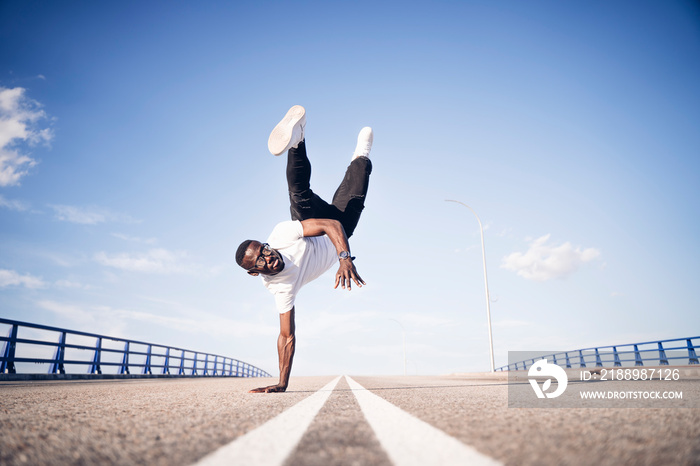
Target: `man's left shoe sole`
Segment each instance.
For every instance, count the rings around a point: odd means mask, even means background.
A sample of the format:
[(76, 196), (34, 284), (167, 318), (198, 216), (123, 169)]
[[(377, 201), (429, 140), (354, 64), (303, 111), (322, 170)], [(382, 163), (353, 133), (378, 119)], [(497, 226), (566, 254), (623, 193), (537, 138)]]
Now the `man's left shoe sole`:
[(289, 109), (287, 113), (271, 132), (268, 141), (268, 149), (273, 155), (278, 156), (287, 151), (291, 146), (291, 141), (294, 135), (294, 128), (300, 121), (305, 120), (305, 108), (299, 105), (295, 105)]

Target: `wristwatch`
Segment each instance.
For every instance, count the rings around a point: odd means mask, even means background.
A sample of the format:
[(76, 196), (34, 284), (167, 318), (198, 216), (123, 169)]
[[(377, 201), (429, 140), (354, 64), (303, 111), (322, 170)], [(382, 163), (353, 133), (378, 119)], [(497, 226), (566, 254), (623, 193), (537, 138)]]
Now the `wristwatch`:
[(341, 251), (338, 255), (338, 256), (340, 260), (347, 259), (353, 260), (356, 258), (352, 256), (351, 256), (349, 251)]

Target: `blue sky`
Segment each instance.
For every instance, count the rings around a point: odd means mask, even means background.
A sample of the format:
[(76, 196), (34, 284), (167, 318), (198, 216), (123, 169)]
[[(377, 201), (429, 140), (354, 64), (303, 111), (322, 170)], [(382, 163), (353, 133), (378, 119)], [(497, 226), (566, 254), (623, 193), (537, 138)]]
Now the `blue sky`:
[(0, 317), (195, 349), (239, 358), (277, 374), (277, 315), (271, 294), (234, 264), (235, 247), (246, 238), (265, 239), (276, 223), (289, 218), (283, 160), (268, 154), (267, 134), (291, 105), (307, 107), (307, 145), (314, 169), (311, 186), (330, 199), (352, 154), (359, 129), (374, 127), (373, 170), (366, 210), (351, 243), (358, 270), (368, 285), (349, 293), (333, 289), (333, 271), (305, 288), (297, 300), (298, 346), (293, 375), (403, 373), (402, 326), (406, 333), (408, 373), (431, 374), (488, 370), (488, 339), (478, 223), (470, 211), (444, 199), (455, 199), (472, 206), (484, 222), (496, 366), (507, 364), (507, 351), (551, 351), (700, 335), (698, 271), (700, 200), (700, 7), (691, 1), (498, 2), (54, 2), (50, 1), (0, 2)]

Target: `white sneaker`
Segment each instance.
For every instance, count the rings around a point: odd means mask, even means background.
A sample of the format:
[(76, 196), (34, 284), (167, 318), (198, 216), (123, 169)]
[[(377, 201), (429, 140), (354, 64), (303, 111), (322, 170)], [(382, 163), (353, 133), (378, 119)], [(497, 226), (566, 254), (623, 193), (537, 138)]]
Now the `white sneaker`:
[(373, 143), (373, 131), (371, 127), (363, 127), (358, 135), (357, 144), (355, 151), (353, 155), (352, 160), (354, 160), (358, 157), (365, 156), (363, 157), (368, 157)]
[(305, 111), (304, 106), (296, 105), (289, 109), (287, 113), (271, 132), (268, 141), (268, 149), (273, 155), (278, 156), (292, 148), (297, 147), (300, 142), (304, 140), (304, 130), (306, 122)]

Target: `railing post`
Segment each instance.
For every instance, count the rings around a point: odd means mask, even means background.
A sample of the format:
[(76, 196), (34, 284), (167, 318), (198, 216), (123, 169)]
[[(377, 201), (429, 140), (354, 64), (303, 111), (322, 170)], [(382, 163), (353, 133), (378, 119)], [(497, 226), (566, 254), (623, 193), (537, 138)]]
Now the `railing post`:
[(56, 351), (54, 355), (54, 361), (51, 366), (49, 373), (52, 374), (60, 373), (61, 374), (65, 374), (64, 361), (65, 354), (66, 332), (62, 331), (60, 336), (58, 345)]
[(208, 374), (208, 358), (209, 354), (207, 353), (205, 353), (205, 357), (203, 374), (205, 376), (209, 375)]
[(567, 368), (571, 368), (571, 364), (569, 356), (567, 351), (565, 354), (566, 362), (566, 366)]
[(16, 374), (16, 370), (14, 362), (15, 357), (16, 343), (18, 331), (18, 324), (13, 324), (8, 334), (9, 341), (6, 342), (3, 353), (2, 352), (4, 360), (0, 364), (0, 373)]
[(636, 344), (634, 344), (635, 362), (635, 366), (642, 366), (644, 365), (643, 362), (640, 351), (639, 352), (638, 345)]
[(149, 344), (148, 346), (145, 364), (143, 370), (143, 374), (145, 374), (152, 375), (151, 366), (152, 345)]
[(184, 375), (185, 373), (185, 365), (184, 367), (185, 361), (185, 350), (182, 350), (180, 365), (178, 375)]
[(102, 337), (98, 337), (96, 343), (94, 355), (92, 365), (91, 363), (89, 374), (102, 374), (100, 365), (101, 361), (101, 355)]
[(688, 340), (687, 338), (687, 343), (689, 359), (689, 364), (693, 365), (698, 364), (699, 364), (699, 361), (695, 351), (695, 348), (690, 338)]
[(596, 360), (596, 367), (602, 367), (603, 365), (598, 348), (595, 348)]
[(215, 355), (214, 368), (213, 376), (217, 376), (218, 374), (218, 356)]
[(556, 354), (553, 354), (552, 356), (553, 360), (553, 364), (557, 365), (555, 364), (557, 364)]
[(236, 377), (240, 377), (240, 361), (238, 360), (236, 360)]
[(669, 362), (662, 344), (662, 342), (658, 342), (658, 346), (659, 354), (660, 365), (669, 365)]
[(621, 362), (617, 348), (614, 346), (613, 346), (614, 366), (615, 367), (621, 367)]
[(130, 345), (129, 341), (126, 341), (124, 349), (124, 353), (121, 367), (120, 368), (120, 374), (130, 374), (129, 367), (129, 355)]
[(586, 365), (582, 351), (583, 350), (579, 350), (580, 367), (585, 368), (586, 366)]
[(169, 367), (169, 361), (170, 347), (167, 347), (166, 349), (164, 366), (163, 369), (162, 374), (166, 374), (168, 375), (170, 374)]
[(191, 375), (197, 375), (197, 365), (198, 353), (195, 352), (194, 355), (193, 365)]

